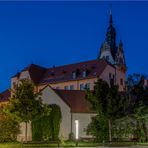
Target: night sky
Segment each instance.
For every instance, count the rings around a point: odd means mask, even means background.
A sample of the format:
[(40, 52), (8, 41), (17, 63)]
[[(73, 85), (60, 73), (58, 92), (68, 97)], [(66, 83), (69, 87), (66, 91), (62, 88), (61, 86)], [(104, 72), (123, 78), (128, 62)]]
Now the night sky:
[(10, 78), (15, 74), (31, 63), (38, 64), (47, 67), (57, 66), (67, 64), (96, 59), (101, 45), (105, 38), (106, 31), (109, 23), (109, 13), (110, 3), (112, 6), (113, 21), (117, 34), (117, 44), (121, 38), (123, 42), (128, 72), (128, 74), (135, 73), (148, 74), (148, 2), (82, 2), (50, 2), (0, 2), (0, 49), (1, 53), (0, 64), (0, 91), (10, 87)]

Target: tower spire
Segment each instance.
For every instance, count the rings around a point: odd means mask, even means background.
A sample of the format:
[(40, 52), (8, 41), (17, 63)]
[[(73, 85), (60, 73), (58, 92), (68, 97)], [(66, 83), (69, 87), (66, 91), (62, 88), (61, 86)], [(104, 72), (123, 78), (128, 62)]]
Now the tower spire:
[(109, 21), (111, 27), (113, 22), (112, 17), (112, 12), (111, 7), (109, 12), (110, 16), (110, 20)]

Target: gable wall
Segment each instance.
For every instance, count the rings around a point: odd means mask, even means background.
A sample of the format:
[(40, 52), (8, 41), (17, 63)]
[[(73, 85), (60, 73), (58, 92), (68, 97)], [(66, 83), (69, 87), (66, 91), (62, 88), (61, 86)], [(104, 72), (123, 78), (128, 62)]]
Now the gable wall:
[(42, 97), (43, 103), (50, 104), (55, 104), (59, 106), (61, 110), (62, 115), (62, 119), (60, 129), (59, 137), (64, 136), (62, 137), (68, 138), (69, 136), (70, 131), (71, 133), (71, 116), (70, 107), (55, 93), (50, 87), (46, 87), (42, 92)]
[(79, 137), (80, 139), (83, 138), (91, 138), (92, 136), (91, 135), (87, 135), (86, 130), (88, 125), (91, 121), (91, 118), (97, 114), (94, 113), (72, 113), (72, 131), (74, 134), (75, 136), (76, 134), (76, 129), (75, 120), (78, 120), (79, 122), (79, 131), (78, 129), (79, 133)]

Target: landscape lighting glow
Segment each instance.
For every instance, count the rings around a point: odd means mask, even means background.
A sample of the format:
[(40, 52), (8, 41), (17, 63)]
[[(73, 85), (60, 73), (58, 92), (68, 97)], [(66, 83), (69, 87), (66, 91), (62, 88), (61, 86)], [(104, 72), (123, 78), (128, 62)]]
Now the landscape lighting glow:
[(75, 120), (76, 133), (75, 138), (78, 139), (79, 135), (79, 130), (78, 132), (79, 128), (79, 121), (77, 120)]

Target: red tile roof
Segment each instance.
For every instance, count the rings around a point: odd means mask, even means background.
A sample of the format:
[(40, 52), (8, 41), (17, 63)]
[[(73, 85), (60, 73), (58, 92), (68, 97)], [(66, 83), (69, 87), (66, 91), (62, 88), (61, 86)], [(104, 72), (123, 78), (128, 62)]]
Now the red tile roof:
[(23, 71), (27, 71), (25, 70), (29, 71), (30, 76), (32, 81), (36, 84), (38, 84), (43, 75), (47, 69), (38, 65), (32, 64), (30, 65), (23, 70)]
[(11, 93), (9, 89), (6, 90), (1, 93), (0, 94), (0, 102), (3, 102), (8, 101), (9, 97), (10, 99)]
[(89, 103), (86, 99), (85, 91), (77, 90), (55, 90), (54, 88), (54, 90), (66, 104), (69, 104), (67, 105), (71, 108), (71, 112), (76, 113), (95, 113), (90, 109), (90, 105)]
[[(89, 61), (78, 63), (66, 65), (58, 67), (50, 68), (46, 71), (40, 82), (40, 84), (49, 84), (54, 83), (67, 81), (74, 80), (82, 79), (86, 79), (94, 77), (99, 77), (106, 67), (108, 65), (110, 65), (104, 60), (92, 60), (90, 61)], [(77, 76), (75, 79), (73, 79), (72, 74), (73, 72), (77, 72), (78, 75)], [(87, 73), (86, 77), (82, 77), (84, 76), (82, 75), (83, 71), (86, 71)]]
[[(46, 68), (33, 64), (30, 65), (23, 70), (24, 71), (29, 71), (30, 76), (32, 80), (35, 84), (41, 85), (46, 84), (57, 83), (61, 82), (74, 80), (85, 79), (96, 77), (99, 77), (102, 73), (108, 64), (109, 65), (114, 66), (110, 64), (107, 61), (103, 60), (90, 60), (92, 61), (88, 61), (72, 64), (56, 67), (46, 69)], [(77, 73), (77, 77), (75, 79), (72, 77), (72, 73), (75, 72)], [(87, 73), (86, 77), (83, 77), (83, 71), (86, 71)], [(19, 77), (20, 74), (18, 74), (14, 77)]]

